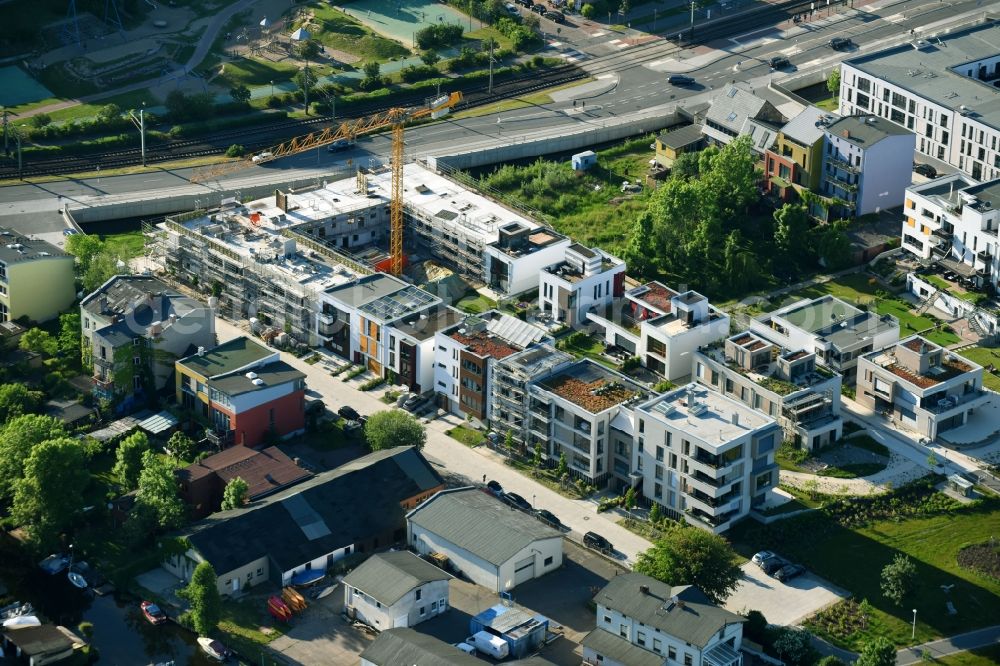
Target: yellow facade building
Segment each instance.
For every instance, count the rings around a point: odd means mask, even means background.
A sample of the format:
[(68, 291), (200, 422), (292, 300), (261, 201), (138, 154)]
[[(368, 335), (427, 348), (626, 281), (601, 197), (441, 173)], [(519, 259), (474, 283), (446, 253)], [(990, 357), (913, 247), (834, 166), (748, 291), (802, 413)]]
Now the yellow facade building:
[(24, 317), (35, 322), (42, 322), (55, 318), (70, 307), (75, 299), (74, 257), (47, 242), (27, 237), (15, 231), (0, 227), (0, 322), (18, 319)]

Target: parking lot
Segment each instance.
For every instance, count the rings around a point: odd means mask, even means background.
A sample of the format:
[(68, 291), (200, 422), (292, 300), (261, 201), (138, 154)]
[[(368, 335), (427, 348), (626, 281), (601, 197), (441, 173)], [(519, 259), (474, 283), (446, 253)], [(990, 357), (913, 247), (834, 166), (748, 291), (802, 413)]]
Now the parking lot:
[(726, 600), (725, 608), (733, 612), (743, 612), (747, 610), (759, 610), (770, 623), (787, 626), (792, 626), (801, 622), (811, 615), (848, 596), (847, 592), (827, 582), (808, 571), (790, 581), (783, 583), (767, 575), (755, 564), (748, 562), (742, 566), (743, 578), (737, 590)]
[(333, 592), (322, 600), (310, 600), (308, 609), (296, 618), (286, 634), (277, 638), (268, 645), (269, 649), (283, 656), (286, 663), (306, 666), (325, 664), (357, 664), (361, 653), (375, 638), (349, 625), (342, 615), (344, 592), (341, 584)]

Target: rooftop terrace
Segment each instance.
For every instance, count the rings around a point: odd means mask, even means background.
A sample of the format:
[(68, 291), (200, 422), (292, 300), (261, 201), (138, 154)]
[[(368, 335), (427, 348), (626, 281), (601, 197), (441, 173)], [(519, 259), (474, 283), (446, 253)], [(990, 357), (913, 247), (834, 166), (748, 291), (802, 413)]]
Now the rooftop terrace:
[(587, 359), (584, 359), (539, 382), (540, 387), (581, 407), (591, 413), (599, 413), (645, 394), (643, 388), (631, 380)]

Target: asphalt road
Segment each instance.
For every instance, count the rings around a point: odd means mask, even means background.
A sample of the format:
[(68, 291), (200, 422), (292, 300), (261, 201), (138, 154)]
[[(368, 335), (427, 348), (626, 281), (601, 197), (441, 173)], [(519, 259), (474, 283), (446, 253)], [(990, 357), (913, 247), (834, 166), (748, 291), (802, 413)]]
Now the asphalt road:
[[(408, 129), (406, 136), (408, 157), (450, 153), (457, 146), (491, 146), (520, 140), (527, 133), (593, 126), (662, 105), (693, 104), (710, 99), (716, 89), (735, 79), (757, 86), (795, 76), (798, 71), (826, 67), (840, 60), (885, 47), (913, 29), (969, 12), (984, 12), (991, 8), (977, 0), (946, 2), (934, 0), (904, 0), (880, 10), (851, 12), (796, 26), (786, 23), (710, 43), (717, 53), (707, 56), (705, 47), (679, 53), (671, 43), (663, 40), (608, 55), (607, 37), (585, 37), (582, 30), (565, 37), (559, 49), (569, 48), (585, 57), (580, 63), (585, 69), (612, 74), (604, 90), (585, 93), (586, 108), (577, 109), (572, 98), (515, 110), (459, 120), (452, 120)], [(35, 233), (58, 230), (63, 224), (56, 212), (65, 198), (84, 201), (107, 194), (127, 194), (188, 185), (193, 169), (163, 169), (153, 172), (124, 176), (65, 180), (41, 184), (21, 184), (0, 188), (0, 224)], [(270, 178), (275, 171), (288, 178), (295, 171), (309, 170), (319, 174), (350, 159), (364, 164), (386, 161), (391, 150), (388, 137), (381, 135), (362, 139), (355, 150), (332, 154), (322, 150), (300, 155), (236, 174), (236, 178)], [(687, 71), (697, 80), (695, 85), (684, 88), (671, 87), (664, 82), (667, 71)], [(850, 37), (857, 45), (853, 51), (839, 53), (826, 46), (832, 36)], [(793, 65), (786, 71), (772, 73), (765, 61), (778, 53), (787, 56)], [(781, 40), (780, 28), (797, 34)]]

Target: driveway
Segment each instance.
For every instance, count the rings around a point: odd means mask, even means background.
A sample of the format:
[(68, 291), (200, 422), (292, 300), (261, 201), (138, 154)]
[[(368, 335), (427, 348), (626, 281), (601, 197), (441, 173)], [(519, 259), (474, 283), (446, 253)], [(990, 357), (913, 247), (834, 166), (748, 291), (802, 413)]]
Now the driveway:
[(281, 654), (285, 663), (304, 666), (332, 664), (358, 664), (360, 654), (374, 639), (363, 631), (352, 628), (342, 617), (344, 589), (341, 584), (330, 595), (320, 600), (309, 600), (307, 610), (295, 619), (287, 633), (268, 644), (269, 650)]
[[(456, 415), (446, 415), (427, 424), (427, 441), (423, 454), (436, 466), (449, 484), (482, 484), (483, 476), (497, 480), (505, 489), (521, 495), (536, 507), (551, 510), (569, 529), (568, 538), (581, 543), (584, 532), (595, 531), (610, 540), (615, 547), (614, 557), (619, 563), (631, 567), (639, 553), (652, 546), (648, 541), (615, 523), (612, 515), (597, 514), (597, 501), (569, 499), (505, 465), (503, 457), (485, 447), (469, 448), (445, 434), (448, 429), (465, 422)], [(307, 388), (321, 395), (327, 408), (334, 411), (347, 403), (364, 415), (387, 409), (387, 405), (380, 400), (383, 389), (367, 392), (358, 389), (365, 376), (346, 382), (330, 375), (323, 363), (308, 364), (290, 354), (281, 353), (282, 360), (306, 374)], [(216, 330), (220, 343), (248, 333), (230, 322), (216, 318)]]
[(733, 612), (744, 612), (748, 610), (757, 610), (763, 613), (769, 623), (784, 626), (795, 626), (813, 614), (849, 596), (847, 592), (810, 573), (802, 575), (787, 583), (783, 583), (767, 575), (756, 565), (750, 561), (742, 566), (743, 578), (735, 592), (726, 600), (725, 608)]

